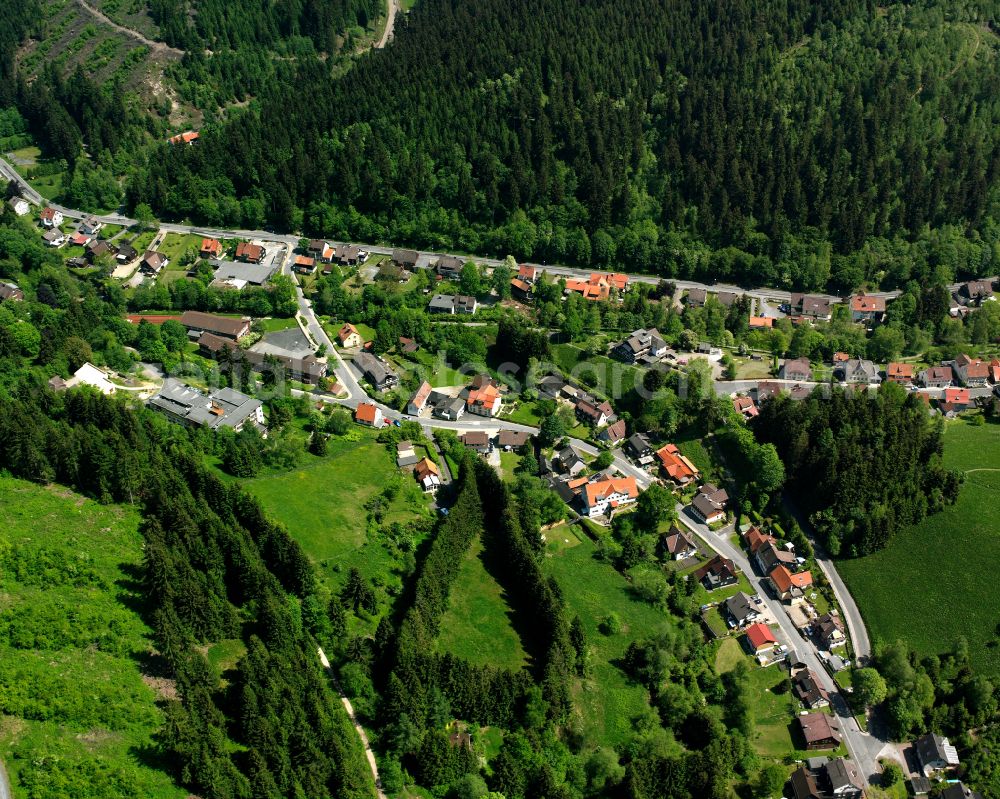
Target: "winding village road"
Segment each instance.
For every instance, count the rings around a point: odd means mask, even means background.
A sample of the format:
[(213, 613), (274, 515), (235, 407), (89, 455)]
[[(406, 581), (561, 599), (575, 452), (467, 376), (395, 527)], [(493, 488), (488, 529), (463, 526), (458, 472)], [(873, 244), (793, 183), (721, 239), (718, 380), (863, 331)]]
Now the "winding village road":
[[(217, 238), (237, 238), (252, 239), (286, 247), (281, 271), (295, 280), (300, 324), (317, 346), (325, 344), (329, 368), (346, 393), (346, 397), (323, 396), (323, 401), (355, 408), (361, 402), (375, 402), (389, 420), (414, 419), (428, 430), (432, 427), (460, 432), (509, 430), (537, 433), (537, 428), (500, 419), (464, 420), (452, 422), (440, 420), (415, 419), (378, 403), (365, 391), (353, 366), (346, 363), (320, 323), (291, 270), (292, 251), (300, 240), (298, 236), (259, 230), (222, 230), (193, 225), (161, 223), (161, 231)], [(898, 759), (896, 751), (888, 742), (860, 729), (835, 683), (822, 666), (814, 646), (800, 637), (779, 601), (772, 599), (741, 549), (731, 543), (732, 526), (714, 534), (678, 506), (680, 520), (716, 552), (735, 561), (767, 604), (779, 626), (788, 646), (817, 676), (830, 693), (834, 708), (840, 719), (846, 747), (869, 781), (880, 771), (877, 760), (882, 757)], [(863, 659), (870, 655), (871, 647), (861, 614), (831, 560), (817, 551), (817, 563), (830, 582), (843, 612), (856, 654)], [(58, 209), (70, 220), (93, 215), (46, 202), (16, 171), (7, 161), (0, 159), (0, 175), (19, 184), (23, 196), (36, 204), (47, 204)], [(750, 289), (725, 285), (708, 285), (691, 281), (674, 281), (682, 289), (696, 288), (742, 292), (762, 300), (788, 302), (790, 291), (765, 287)], [(655, 479), (615, 450), (614, 465), (621, 473), (634, 477), (641, 488), (647, 488)], [(716, 382), (717, 393), (726, 395), (756, 387), (758, 380)], [(340, 694), (363, 743), (378, 786), (378, 774), (364, 731), (354, 717), (345, 696)], [(535, 265), (551, 274), (570, 276), (588, 276), (591, 270), (557, 266)], [(130, 226), (135, 220), (117, 214), (96, 217), (107, 224)], [(598, 447), (574, 438), (571, 443), (579, 451), (593, 456), (599, 453)], [(646, 275), (629, 275), (631, 281), (656, 284), (662, 278)], [(391, 254), (392, 247), (362, 244), (367, 251), (378, 254)], [(420, 252), (418, 264), (428, 264), (438, 253)], [(490, 266), (500, 265), (501, 260), (476, 257), (477, 262)], [(898, 296), (898, 291), (877, 292), (888, 299)], [(0, 799), (10, 799), (3, 795), (3, 785), (0, 779)], [(842, 302), (843, 298), (827, 295), (831, 301)], [(319, 653), (324, 666), (329, 667), (324, 655)], [(974, 395), (989, 389), (973, 390)]]

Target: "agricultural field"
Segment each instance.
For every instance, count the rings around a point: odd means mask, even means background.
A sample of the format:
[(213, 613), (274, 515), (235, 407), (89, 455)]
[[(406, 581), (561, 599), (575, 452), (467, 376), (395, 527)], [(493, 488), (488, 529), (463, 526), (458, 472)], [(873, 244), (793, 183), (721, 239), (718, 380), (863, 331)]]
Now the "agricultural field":
[(177, 798), (187, 796), (149, 757), (152, 739), (163, 718), (156, 701), (173, 694), (172, 682), (158, 678), (149, 629), (136, 611), (141, 602), (137, 580), (143, 551), (138, 514), (128, 508), (100, 505), (61, 487), (44, 487), (11, 478), (0, 478), (0, 490), (7, 501), (0, 508), (0, 745), (0, 754), (10, 775), (14, 795), (41, 798), (68, 796), (67, 786), (73, 785), (73, 796)]
[(898, 535), (886, 549), (865, 558), (839, 561), (838, 568), (861, 609), (874, 644), (902, 639), (921, 654), (937, 654), (949, 649), (959, 634), (967, 638), (973, 667), (985, 674), (1000, 675), (1000, 660), (997, 655), (1000, 602), (990, 579), (984, 579), (983, 566), (1000, 562), (1000, 425), (975, 426), (962, 419), (946, 424), (944, 457), (948, 466), (965, 472), (965, 480), (957, 504)]
[(483, 565), (483, 546), (478, 536), (467, 552), (455, 581), (449, 593), (448, 609), (442, 619), (437, 645), (440, 651), (449, 652), (474, 664), (519, 670), (526, 664), (526, 656), (518, 635), (511, 624), (512, 611), (505, 598), (505, 592)]
[[(618, 665), (630, 642), (636, 639), (654, 636), (669, 629), (671, 624), (669, 615), (634, 597), (624, 577), (609, 564), (596, 559), (596, 545), (577, 527), (565, 528), (565, 534), (547, 534), (546, 572), (556, 578), (563, 592), (571, 615), (580, 615), (590, 653), (590, 671), (587, 678), (577, 683), (573, 698), (579, 711), (584, 748), (595, 748), (599, 746), (618, 747), (633, 736), (635, 718), (650, 711), (647, 689), (632, 681)], [(619, 630), (606, 634), (601, 629), (602, 623), (610, 616), (617, 617)]]

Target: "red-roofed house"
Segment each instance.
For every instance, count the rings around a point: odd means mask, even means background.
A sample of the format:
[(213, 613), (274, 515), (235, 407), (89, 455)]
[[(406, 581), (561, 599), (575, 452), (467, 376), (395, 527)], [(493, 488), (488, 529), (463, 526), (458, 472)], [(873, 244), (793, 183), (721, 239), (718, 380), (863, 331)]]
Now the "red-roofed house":
[(617, 508), (635, 501), (638, 496), (638, 488), (634, 477), (624, 477), (592, 482), (586, 484), (583, 489), (582, 496), (586, 516), (594, 516), (609, 515)]
[(63, 214), (59, 211), (51, 207), (46, 207), (40, 212), (39, 217), (44, 228), (56, 228), (60, 226), (64, 220)]
[(656, 456), (660, 459), (662, 466), (672, 480), (679, 485), (683, 486), (699, 477), (699, 472), (690, 460), (680, 452), (676, 445), (667, 444), (656, 452)]
[(201, 257), (207, 259), (217, 259), (222, 257), (224, 250), (222, 243), (216, 239), (210, 238), (203, 238), (201, 243), (200, 252)]
[(610, 298), (610, 285), (607, 281), (602, 279), (596, 282), (571, 279), (566, 281), (566, 291), (580, 293), (586, 300), (597, 301), (604, 301)]
[(1000, 383), (1000, 359), (992, 358), (989, 364), (989, 378), (990, 382), (995, 384)]
[(759, 410), (752, 398), (748, 396), (738, 396), (732, 398), (733, 408), (745, 418), (749, 419), (759, 415)]
[(592, 273), (589, 280), (590, 284), (598, 284), (605, 281), (610, 287), (620, 292), (626, 292), (629, 284), (629, 276), (624, 274), (614, 273)]
[(939, 408), (944, 414), (957, 413), (965, 410), (970, 406), (971, 402), (969, 390), (964, 388), (946, 388), (942, 399), (939, 403)]
[(265, 257), (266, 251), (262, 246), (248, 242), (241, 242), (237, 245), (236, 254), (236, 260), (250, 263), (261, 263)]
[(420, 484), (424, 492), (432, 492), (437, 490), (440, 485), (440, 475), (438, 466), (428, 458), (424, 457), (414, 465), (414, 473), (415, 477)]
[(187, 131), (169, 138), (168, 141), (172, 144), (190, 144), (199, 139), (200, 134), (196, 131)]
[(811, 587), (813, 583), (811, 572), (807, 571), (792, 573), (783, 565), (779, 565), (770, 572), (769, 578), (779, 598), (790, 603), (796, 603), (803, 600), (805, 589)]
[(363, 340), (357, 329), (351, 323), (345, 323), (338, 332), (338, 340), (342, 348), (353, 348), (362, 346)]
[(614, 446), (620, 443), (625, 438), (626, 430), (626, 425), (625, 420), (621, 419), (616, 422), (605, 427), (599, 432), (597, 437), (599, 440)]
[(525, 282), (532, 283), (536, 280), (537, 272), (536, 267), (526, 264), (520, 264), (517, 277)]
[(751, 653), (756, 655), (772, 649), (777, 645), (777, 641), (771, 629), (765, 624), (758, 622), (747, 627), (746, 632), (746, 640), (747, 646)]
[(886, 368), (886, 377), (889, 382), (897, 383), (903, 385), (911, 385), (914, 378), (914, 368), (913, 364), (897, 362), (890, 362)]
[(407, 406), (407, 414), (415, 416), (420, 414), (426, 406), (432, 388), (428, 381), (424, 381), (410, 400)]
[(467, 410), (471, 413), (482, 416), (493, 417), (499, 412), (502, 402), (501, 396), (498, 388), (490, 383), (488, 383), (479, 388), (472, 388), (469, 392), (466, 402)]
[(771, 317), (751, 316), (749, 319), (749, 329), (768, 329), (772, 328), (775, 320)]
[(316, 269), (316, 264), (315, 259), (309, 256), (301, 255), (296, 255), (292, 268), (296, 273), (303, 274), (312, 274)]
[(765, 545), (776, 543), (776, 538), (764, 533), (756, 526), (751, 526), (744, 534), (746, 544), (752, 554), (754, 554)]
[(530, 299), (532, 290), (532, 285), (528, 282), (519, 278), (513, 278), (510, 283), (512, 296), (519, 300), (526, 301)]
[(881, 319), (886, 309), (886, 301), (884, 297), (878, 297), (868, 296), (863, 293), (852, 296), (850, 302), (852, 321), (856, 322), (861, 321), (877, 321)]
[(376, 405), (369, 403), (360, 403), (357, 407), (355, 413), (354, 418), (357, 423), (372, 427), (379, 428), (383, 426), (384, 419), (381, 410)]

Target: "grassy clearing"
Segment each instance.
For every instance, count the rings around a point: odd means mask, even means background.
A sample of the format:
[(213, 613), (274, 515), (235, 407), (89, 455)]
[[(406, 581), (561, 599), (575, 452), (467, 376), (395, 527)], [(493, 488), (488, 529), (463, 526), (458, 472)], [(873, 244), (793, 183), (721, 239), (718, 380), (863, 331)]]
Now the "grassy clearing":
[(298, 327), (298, 323), (294, 317), (286, 318), (265, 318), (256, 321), (262, 328), (265, 333), (281, 331)]
[(732, 670), (740, 660), (744, 658), (745, 654), (737, 638), (727, 638), (722, 640), (717, 651), (715, 661), (715, 668), (717, 673), (721, 675)]
[(152, 752), (152, 736), (162, 722), (156, 694), (144, 679), (139, 664), (151, 650), (150, 631), (134, 609), (140, 601), (135, 580), (142, 556), (137, 514), (126, 508), (102, 506), (60, 487), (46, 488), (5, 477), (0, 480), (0, 492), (7, 501), (0, 505), (0, 754), (10, 774), (14, 794), (42, 798), (66, 796), (67, 784), (81, 795), (109, 797), (143, 796), (155, 799), (179, 799), (185, 795), (144, 753)]
[[(576, 546), (548, 545), (547, 572), (556, 578), (564, 594), (571, 614), (581, 616), (590, 653), (590, 672), (587, 679), (577, 682), (573, 696), (581, 716), (585, 748), (591, 749), (600, 746), (618, 747), (631, 738), (633, 731), (632, 719), (650, 709), (647, 690), (630, 680), (617, 665), (631, 641), (659, 634), (671, 627), (670, 617), (632, 596), (625, 578), (608, 564), (595, 558), (596, 547), (589, 539), (579, 539)], [(600, 623), (612, 612), (622, 621), (622, 632), (605, 636), (599, 629)], [(561, 537), (547, 534), (547, 539), (561, 541)]]
[[(342, 585), (351, 567), (357, 567), (366, 578), (391, 578), (396, 559), (377, 538), (368, 535), (365, 503), (392, 481), (399, 479), (401, 488), (390, 504), (384, 521), (404, 522), (428, 514), (427, 500), (414, 481), (396, 467), (387, 447), (376, 442), (371, 434), (365, 433), (359, 441), (331, 439), (328, 455), (322, 458), (306, 454), (301, 465), (291, 471), (263, 476), (244, 482), (245, 487), (258, 497), (270, 517), (284, 524), (318, 566), (318, 576), (334, 589)], [(401, 586), (398, 574), (393, 581)]]
[[(967, 637), (973, 667), (985, 674), (1000, 674), (1000, 660), (996, 657), (997, 626), (1000, 621), (1000, 599), (978, 565), (1000, 562), (1000, 471), (969, 471), (957, 504), (898, 535), (886, 549), (865, 558), (838, 562), (838, 568), (859, 603), (874, 643), (903, 639), (920, 654), (936, 654), (948, 649), (959, 635)], [(945, 434), (945, 460), (948, 466), (964, 471), (971, 469), (995, 469), (1000, 467), (1000, 425), (974, 426), (965, 421), (949, 422)]]
[(603, 355), (589, 356), (579, 347), (569, 344), (558, 344), (553, 347), (553, 358), (556, 365), (569, 376), (580, 382), (581, 377), (589, 372), (597, 378), (594, 391), (614, 401), (623, 397), (632, 390), (642, 385), (643, 374), (642, 370), (611, 359)]
[(488, 665), (515, 670), (521, 669), (526, 664), (526, 655), (520, 640), (511, 623), (511, 610), (505, 598), (504, 591), (486, 569), (482, 560), (483, 546), (478, 537), (470, 547), (461, 565), (458, 576), (450, 591), (448, 609), (442, 619), (437, 645), (440, 651), (447, 652), (478, 665)]
[(391, 354), (386, 357), (403, 371), (409, 373), (415, 373), (422, 380), (426, 380), (433, 388), (464, 385), (468, 384), (472, 377), (448, 366), (444, 359), (424, 350), (419, 350), (413, 353), (401, 354)]
[(198, 253), (202, 237), (191, 234), (184, 235), (172, 233), (168, 233), (158, 248), (160, 252), (166, 255), (170, 261), (170, 268), (181, 268), (178, 262), (182, 256), (190, 252)]

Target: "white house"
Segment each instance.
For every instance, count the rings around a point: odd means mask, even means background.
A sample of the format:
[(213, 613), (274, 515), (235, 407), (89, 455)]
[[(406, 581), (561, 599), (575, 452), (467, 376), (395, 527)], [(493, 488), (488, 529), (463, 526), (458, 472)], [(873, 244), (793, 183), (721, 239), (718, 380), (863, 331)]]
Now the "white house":
[(42, 225), (46, 228), (57, 228), (63, 223), (64, 219), (62, 212), (50, 207), (46, 207), (40, 212), (39, 217)]
[(585, 514), (590, 517), (605, 515), (609, 514), (619, 507), (636, 501), (638, 494), (638, 488), (634, 477), (623, 477), (597, 481), (586, 484), (582, 496)]
[(30, 211), (30, 205), (26, 200), (20, 197), (13, 197), (7, 202), (17, 216), (22, 216), (27, 215)]

